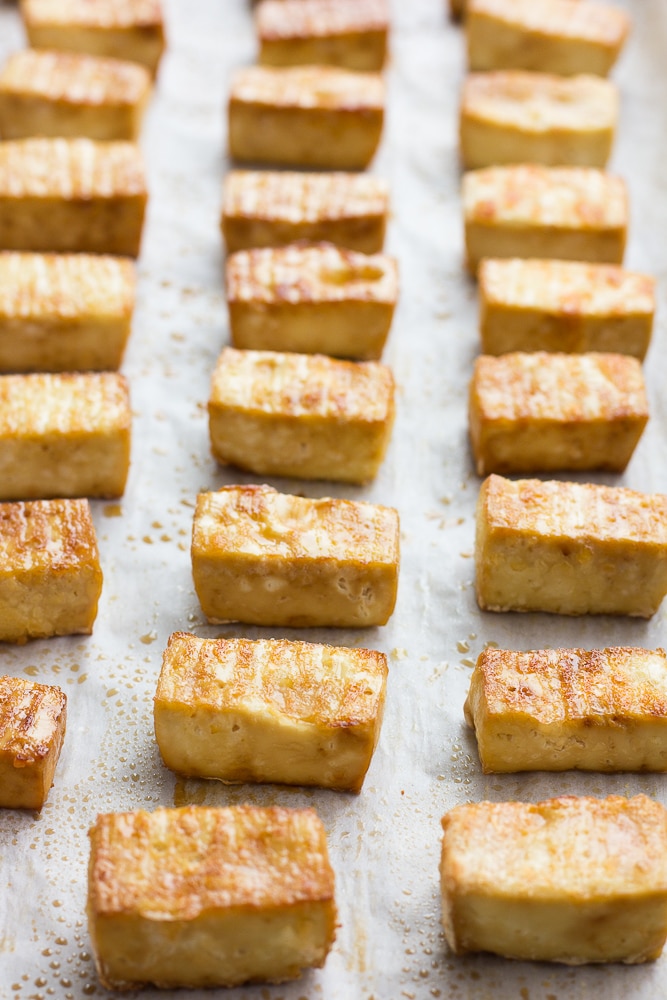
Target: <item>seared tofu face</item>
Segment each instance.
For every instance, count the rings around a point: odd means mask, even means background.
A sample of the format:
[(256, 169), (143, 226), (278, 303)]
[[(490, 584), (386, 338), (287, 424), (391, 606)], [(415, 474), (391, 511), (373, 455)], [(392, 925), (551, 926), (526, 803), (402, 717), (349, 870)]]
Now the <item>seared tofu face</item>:
[(15, 809), (41, 809), (50, 790), (65, 735), (67, 698), (59, 688), (36, 683), (12, 676), (0, 677), (0, 807)]

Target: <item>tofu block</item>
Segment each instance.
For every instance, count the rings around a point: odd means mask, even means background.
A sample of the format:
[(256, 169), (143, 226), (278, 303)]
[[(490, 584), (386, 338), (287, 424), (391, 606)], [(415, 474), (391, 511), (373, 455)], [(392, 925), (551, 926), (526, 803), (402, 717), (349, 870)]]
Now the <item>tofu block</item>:
[(0, 249), (13, 250), (103, 253), (136, 257), (139, 253), (147, 195), (142, 156), (137, 145), (127, 142), (97, 143), (87, 139), (59, 139), (38, 138), (0, 142)]
[(31, 48), (70, 51), (136, 62), (145, 66), (155, 77), (165, 45), (163, 18), (160, 0), (20, 0), (20, 9)]
[(40, 684), (14, 676), (0, 676), (0, 808), (41, 810), (50, 790), (65, 735), (67, 697), (59, 687)]
[(232, 341), (235, 347), (245, 349), (318, 353), (359, 360), (376, 360), (380, 358), (389, 332), (398, 296), (398, 268), (395, 258), (384, 255), (367, 255), (326, 244), (305, 244), (240, 251), (228, 257), (226, 269), (226, 286)]
[(621, 264), (624, 256), (628, 223), (628, 199), (624, 180), (593, 168), (573, 167), (549, 167), (533, 164), (493, 167), (466, 173), (463, 179), (463, 194), (467, 263), (470, 270), (475, 274), (483, 258), (541, 258)]
[(144, 112), (151, 92), (151, 76), (145, 68), (130, 62), (92, 57), (71, 53), (28, 49), (11, 55), (0, 73), (0, 136), (4, 139), (19, 139), (32, 136), (61, 137), (84, 137), (105, 141), (138, 139)]
[(233, 986), (252, 981), (281, 982), (298, 977), (303, 969), (322, 966), (335, 938), (337, 916), (334, 895), (334, 875), (328, 857), (325, 829), (313, 810), (243, 806), (212, 808), (192, 807), (100, 815), (90, 833), (91, 843), (87, 908), (89, 928), (99, 979), (106, 988), (125, 990), (152, 984), (163, 988)]
[(399, 557), (399, 526), (397, 510), (380, 505), (332, 498), (313, 499), (279, 493), (270, 486), (233, 486), (198, 495), (193, 525), (192, 562), (194, 585), (205, 615), (213, 625), (237, 620), (248, 624), (293, 627), (367, 627), (386, 624), (394, 609), (397, 589)]
[(464, 82), (459, 121), (461, 159), (465, 168), (471, 169), (508, 164), (537, 163), (551, 166), (566, 165), (604, 168), (611, 154), (618, 116), (618, 90), (611, 81), (592, 75), (561, 76), (517, 70), (501, 70), (495, 72), (470, 74)]
[(667, 590), (667, 496), (599, 485), (531, 480), (511, 481), (492, 474), (482, 485), (478, 506), (475, 552), (478, 602), (483, 611), (543, 611), (566, 615), (608, 614), (650, 618), (657, 610)]
[(88, 500), (56, 500), (0, 504), (0, 641), (24, 644), (29, 639), (74, 634), (91, 634), (102, 587), (102, 580), (96, 536)]
[(504, 259), (482, 261), (479, 272), (480, 330), (484, 354), (497, 355), (514, 351), (544, 351), (578, 353), (593, 351), (628, 354), (642, 360), (650, 344), (655, 310), (655, 279), (648, 275), (627, 271), (615, 266), (572, 261)]
[(379, 737), (386, 690), (387, 666), (385, 654), (367, 649), (352, 649), (283, 640), (203, 639), (182, 632), (171, 635), (165, 651), (154, 704), (155, 735), (163, 761), (172, 770), (188, 776), (219, 779), (226, 782), (270, 782), (321, 787), (359, 793)]
[(133, 263), (127, 259), (82, 254), (64, 255), (46, 255), (0, 251), (0, 372), (62, 372), (117, 369), (120, 365), (130, 332), (135, 300), (135, 272)]
[(389, 13), (386, 0), (263, 0), (257, 6), (255, 13), (255, 27), (260, 46), (259, 62), (264, 65), (286, 66), (297, 65), (332, 65), (363, 72), (380, 72), (386, 62), (389, 25)]
[(228, 252), (258, 247), (283, 246), (300, 240), (323, 241), (368, 254), (380, 252), (383, 248), (389, 204), (389, 192), (385, 182), (369, 175), (350, 173), (312, 173), (231, 171), (225, 179), (221, 225)]
[(128, 384), (124, 377), (115, 373), (3, 375), (0, 379), (0, 500), (7, 500), (60, 497), (117, 497), (123, 494), (129, 469), (131, 420)]
[(469, 397), (469, 426), (472, 449), (478, 474), (571, 470), (603, 470), (622, 472), (627, 465), (648, 421), (648, 405), (640, 362), (636, 358), (613, 354), (563, 354), (536, 352), (479, 357), (475, 364)]
[(372, 480), (378, 472), (388, 446), (394, 419), (394, 381), (390, 368), (375, 362), (353, 362), (337, 360), (321, 355), (248, 351), (224, 348), (213, 375), (208, 407), (211, 448), (217, 461), (260, 474), (361, 483)]
[(379, 74), (359, 73), (330, 66), (254, 67), (241, 68), (232, 78), (228, 109), (228, 136), (230, 157), (239, 161), (320, 169), (363, 170), (370, 164), (381, 139), (384, 117), (384, 82)]
[(608, 962), (639, 963), (658, 959), (667, 935), (667, 814), (665, 807), (641, 794), (630, 798), (612, 795), (606, 798), (564, 796), (535, 803), (512, 802), (467, 804), (454, 807), (442, 820), (444, 832), (440, 865), (443, 923), (447, 944), (457, 954), (485, 951), (520, 960), (561, 962), (570, 965)]
[(667, 655), (663, 649), (617, 648), (599, 649), (552, 649), (523, 652), (488, 648), (478, 657), (464, 709), (467, 724), (475, 730), (483, 773), (578, 770), (607, 772), (626, 771), (667, 771)]
[(488, 0), (467, 0), (466, 37), (469, 66), (471, 70), (521, 69), (541, 71), (566, 76), (583, 73), (605, 76), (610, 72), (622, 49), (630, 29), (630, 19), (623, 10), (610, 4), (571, 0)]

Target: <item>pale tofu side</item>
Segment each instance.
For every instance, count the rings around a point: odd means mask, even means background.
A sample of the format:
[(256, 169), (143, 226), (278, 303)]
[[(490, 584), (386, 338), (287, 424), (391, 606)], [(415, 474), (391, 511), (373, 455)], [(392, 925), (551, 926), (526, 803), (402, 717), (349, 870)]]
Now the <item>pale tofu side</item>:
[(230, 782), (272, 782), (323, 787), (359, 793), (380, 734), (386, 687), (387, 667), (385, 655), (372, 650), (343, 648), (283, 640), (203, 639), (184, 633), (172, 634), (164, 654), (154, 705), (155, 736), (165, 765), (180, 774)]
[(49, 793), (65, 735), (67, 697), (60, 688), (37, 683), (13, 676), (1, 676), (0, 681), (0, 807), (15, 809), (41, 809)]
[(483, 611), (543, 611), (566, 615), (611, 614), (649, 618), (657, 611), (667, 590), (667, 496), (599, 485), (531, 480), (511, 481), (493, 474), (483, 482), (478, 503), (475, 551), (477, 600)]
[(490, 648), (479, 654), (464, 709), (467, 724), (475, 730), (483, 772), (490, 773), (542, 770), (561, 771), (572, 769), (607, 772), (626, 771), (667, 771), (667, 654), (661, 649), (653, 651), (636, 648), (609, 648), (600, 650), (556, 649), (521, 652)]
[(22, 643), (30, 639), (73, 634), (90, 634), (93, 628), (103, 581), (95, 532), (88, 500), (58, 500), (0, 504), (0, 641)]
[(5, 500), (58, 497), (117, 497), (123, 494), (129, 469), (131, 428), (131, 412), (127, 379), (115, 373), (3, 375), (0, 379), (0, 499)]
[(396, 598), (399, 562), (399, 519), (395, 509), (378, 505), (331, 498), (311, 499), (279, 493), (268, 486), (232, 486), (198, 495), (193, 524), (192, 565), (195, 588), (205, 614), (212, 624), (238, 620), (250, 624), (292, 627), (363, 627), (386, 624), (393, 611)]
[(476, 360), (469, 395), (469, 428), (472, 450), (478, 474), (597, 469), (622, 472), (628, 463), (648, 421), (649, 411), (641, 365), (637, 358), (615, 354), (565, 354), (533, 352), (507, 354), (497, 357), (483, 355)]
[(514, 351), (540, 350), (574, 352), (598, 351), (633, 355), (641, 360), (645, 357), (651, 338), (655, 309), (655, 281), (653, 277), (609, 265), (557, 260), (487, 259), (482, 262), (479, 272), (480, 314), (480, 332), (484, 354), (497, 355)]
[(660, 955), (667, 935), (667, 812), (661, 804), (641, 795), (630, 798), (611, 796), (604, 799), (565, 796), (532, 804), (519, 802), (481, 803), (457, 806), (445, 815), (440, 868), (444, 932), (449, 946), (457, 955), (483, 950), (518, 960), (551, 961), (574, 965), (603, 962), (637, 963), (654, 960)]
[(335, 938), (336, 918), (334, 875), (329, 861), (324, 827), (313, 810), (239, 806), (227, 808), (191, 807), (99, 816), (91, 832), (87, 913), (96, 966), (103, 986), (113, 989), (128, 989), (150, 984), (165, 988), (231, 986), (254, 981), (281, 982), (298, 977), (303, 969), (322, 966)]
[(352, 362), (337, 360), (321, 355), (252, 351), (223, 348), (213, 374), (208, 408), (211, 449), (216, 460), (261, 474), (362, 483), (374, 479), (384, 458), (394, 421), (394, 381), (390, 368), (375, 362)]

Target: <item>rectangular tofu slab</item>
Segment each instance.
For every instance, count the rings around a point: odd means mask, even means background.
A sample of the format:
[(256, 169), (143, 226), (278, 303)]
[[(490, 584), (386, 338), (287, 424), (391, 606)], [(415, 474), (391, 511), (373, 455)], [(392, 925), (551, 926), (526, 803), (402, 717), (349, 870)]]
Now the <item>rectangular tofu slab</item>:
[(67, 255), (22, 253), (6, 251), (0, 253), (0, 372), (62, 372), (117, 369), (120, 365), (130, 332), (135, 300), (135, 271), (132, 261), (116, 257), (77, 254)]
[(655, 279), (648, 275), (627, 271), (616, 266), (572, 261), (511, 259), (505, 260), (486, 259), (479, 269), (480, 330), (483, 353), (497, 355), (513, 351), (547, 351), (577, 353), (597, 351), (632, 355), (643, 360), (650, 344), (655, 310)]
[(0, 676), (0, 808), (41, 810), (49, 793), (65, 735), (67, 697), (60, 688), (36, 683), (14, 676)]
[(73, 634), (91, 634), (96, 616), (102, 581), (96, 536), (88, 500), (57, 500), (0, 504), (0, 641), (22, 643), (30, 639)]
[(248, 351), (224, 348), (213, 375), (208, 407), (211, 448), (216, 459), (259, 474), (362, 483), (369, 481), (377, 474), (388, 446), (394, 419), (394, 381), (390, 368), (377, 362), (353, 362), (337, 360), (321, 355)]
[(577, 649), (553, 649), (522, 652), (488, 648), (479, 655), (465, 705), (465, 719), (475, 731), (483, 773), (544, 770), (561, 771), (572, 769), (607, 772), (626, 771), (667, 771), (667, 655), (663, 649), (652, 651), (637, 648)]
[(367, 255), (326, 244), (303, 245), (242, 251), (229, 256), (226, 267), (226, 288), (232, 340), (235, 347), (245, 349), (317, 353), (358, 360), (375, 360), (380, 358), (389, 332), (398, 296), (398, 267), (395, 258), (379, 254)]
[(536, 163), (555, 166), (562, 165), (605, 167), (611, 153), (618, 117), (618, 90), (611, 81), (592, 75), (563, 77), (551, 74), (513, 70), (501, 70), (495, 72), (470, 74), (464, 82), (459, 121), (461, 159), (466, 170), (508, 164)]
[(164, 656), (154, 704), (155, 735), (165, 765), (180, 774), (229, 782), (270, 782), (321, 787), (359, 793), (380, 734), (387, 679), (386, 656), (380, 652), (282, 640), (202, 639), (182, 632), (171, 635)]
[(151, 90), (151, 76), (145, 68), (131, 62), (99, 58), (71, 53), (28, 49), (11, 55), (0, 73), (0, 136), (4, 139), (17, 139), (33, 136), (58, 137), (83, 137), (105, 141), (138, 139), (144, 112)]
[(511, 481), (492, 474), (482, 485), (478, 506), (475, 550), (477, 599), (483, 611), (542, 611), (567, 615), (610, 614), (650, 618), (657, 610), (667, 590), (667, 496), (605, 486), (554, 481), (523, 480)]
[(443, 923), (448, 946), (457, 954), (486, 950), (512, 959), (557, 962), (573, 965), (606, 962), (641, 963), (659, 958), (667, 935), (667, 809), (642, 794), (631, 798), (612, 796), (603, 799), (564, 796), (532, 804), (520, 802), (484, 802), (454, 807), (442, 820), (444, 832), (440, 865)]
[(583, 73), (606, 76), (618, 58), (630, 29), (629, 16), (616, 5), (575, 0), (505, 0), (467, 0), (466, 36), (469, 66), (471, 70), (521, 69), (541, 71), (566, 76)]
[(628, 223), (628, 200), (624, 180), (593, 168), (571, 167), (549, 167), (532, 164), (492, 167), (466, 173), (463, 179), (463, 197), (467, 262), (469, 269), (475, 274), (483, 258), (541, 258), (621, 264), (624, 256)]
[(300, 240), (323, 241), (368, 254), (380, 252), (383, 248), (389, 204), (388, 187), (384, 181), (370, 175), (351, 173), (314, 173), (231, 171), (225, 179), (221, 225), (228, 252), (257, 247), (283, 246)]
[(396, 598), (399, 561), (399, 524), (397, 511), (385, 506), (332, 498), (313, 499), (279, 493), (268, 486), (229, 486), (217, 491), (198, 495), (193, 525), (192, 562), (194, 585), (205, 615), (212, 624), (239, 621), (251, 624), (291, 627), (366, 627), (386, 624), (393, 611)]
[(478, 474), (597, 469), (622, 472), (628, 463), (648, 421), (648, 405), (640, 362), (636, 358), (613, 354), (563, 354), (534, 352), (479, 357), (475, 364), (469, 395), (469, 426), (472, 449)]
[(303, 969), (322, 966), (335, 938), (336, 918), (333, 871), (330, 865), (324, 827), (313, 810), (238, 806), (226, 808), (192, 807), (100, 815), (91, 831), (87, 913), (94, 956), (101, 983), (107, 988), (125, 990), (152, 984), (163, 988), (233, 986), (252, 981), (280, 982), (297, 978)]
[(381, 139), (384, 117), (385, 90), (380, 74), (360, 73), (330, 66), (254, 67), (239, 69), (232, 78), (228, 107), (228, 139), (230, 156), (237, 161), (264, 164), (340, 170), (363, 170), (370, 164)]
[(115, 373), (3, 375), (0, 379), (0, 500), (60, 497), (117, 497), (123, 494), (129, 469), (131, 420), (128, 384), (124, 377)]
[(136, 257), (139, 253), (147, 195), (142, 155), (137, 145), (127, 142), (97, 143), (89, 139), (35, 138), (0, 143), (0, 249), (13, 250), (104, 253)]
[(386, 61), (389, 26), (389, 13), (386, 0), (264, 0), (256, 6), (255, 25), (260, 47), (259, 62), (264, 65), (334, 65), (357, 71), (378, 72), (382, 70)]

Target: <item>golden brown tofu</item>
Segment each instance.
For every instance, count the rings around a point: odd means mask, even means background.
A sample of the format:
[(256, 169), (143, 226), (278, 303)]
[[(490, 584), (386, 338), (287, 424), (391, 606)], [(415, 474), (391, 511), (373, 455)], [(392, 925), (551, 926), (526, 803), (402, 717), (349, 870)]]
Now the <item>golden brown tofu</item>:
[(229, 782), (274, 782), (295, 785), (310, 785), (359, 793), (379, 737), (386, 690), (387, 667), (385, 654), (367, 649), (352, 649), (283, 640), (203, 639), (182, 632), (171, 635), (164, 656), (154, 704), (155, 735), (164, 764), (180, 774)]
[(227, 176), (224, 188), (221, 226), (228, 252), (256, 247), (283, 246), (300, 240), (325, 241), (367, 254), (378, 253), (383, 247), (388, 210), (388, 188), (385, 182), (369, 175), (348, 173), (311, 173), (232, 171)]
[(0, 372), (62, 372), (117, 369), (120, 365), (130, 331), (135, 299), (135, 273), (133, 263), (126, 259), (82, 254), (66, 255), (45, 255), (0, 251)]
[(327, 66), (264, 67), (256, 66), (238, 70), (232, 79), (228, 108), (228, 142), (231, 157), (241, 162), (340, 170), (363, 170), (370, 164), (381, 139), (384, 117), (384, 82), (379, 74), (359, 73)]
[(466, 173), (463, 179), (463, 194), (467, 264), (474, 274), (484, 258), (550, 258), (620, 264), (624, 255), (628, 222), (628, 203), (626, 187), (622, 179), (592, 168), (570, 167), (548, 167), (533, 164), (493, 167)]
[(640, 362), (635, 357), (613, 354), (563, 354), (534, 352), (479, 357), (475, 364), (469, 397), (469, 426), (472, 449), (478, 474), (597, 469), (622, 472), (628, 463), (648, 421), (648, 405)]
[(336, 914), (333, 873), (328, 856), (325, 829), (313, 810), (240, 806), (225, 808), (192, 807), (100, 815), (91, 833), (87, 913), (98, 977), (107, 989), (130, 989), (150, 984), (165, 988), (231, 986), (251, 981), (281, 982), (298, 977), (303, 969), (322, 966), (335, 938)]
[(618, 92), (614, 83), (596, 76), (584, 75), (569, 77), (516, 70), (502, 70), (494, 72), (469, 74), (464, 84), (459, 121), (461, 159), (465, 168), (472, 169), (496, 165), (530, 163), (599, 167), (605, 167), (612, 148), (618, 115)]
[(482, 261), (479, 272), (480, 314), (480, 330), (484, 354), (496, 355), (514, 351), (561, 351), (573, 353), (596, 351), (629, 354), (643, 360), (650, 342), (655, 309), (655, 279), (647, 275), (627, 271), (615, 266), (556, 260), (487, 260)]
[(397, 590), (399, 555), (398, 513), (391, 507), (332, 498), (313, 499), (279, 493), (268, 486), (229, 486), (198, 496), (193, 526), (192, 565), (195, 588), (205, 614), (212, 625), (236, 620), (250, 624), (292, 627), (366, 627), (385, 624), (393, 612)]
[(131, 420), (128, 384), (124, 377), (115, 373), (7, 375), (0, 377), (0, 500), (60, 497), (117, 497), (123, 494), (129, 469)]
[(667, 771), (667, 655), (663, 649), (652, 651), (637, 648), (577, 649), (553, 649), (522, 652), (488, 648), (479, 655), (464, 708), (466, 720), (475, 731), (483, 773), (543, 770), (560, 771), (571, 769), (608, 772), (623, 771)]
[(641, 963), (659, 957), (667, 935), (667, 809), (642, 794), (631, 798), (612, 796), (603, 799), (564, 796), (532, 804), (520, 802), (484, 802), (456, 806), (442, 820), (444, 832), (440, 869), (444, 934), (450, 947), (457, 955), (484, 950), (518, 960), (551, 961), (574, 965), (605, 962)]
[(20, 8), (30, 46), (34, 48), (70, 51), (137, 62), (143, 65), (155, 76), (165, 45), (163, 18), (160, 0), (20, 0)]
[(478, 506), (475, 550), (477, 599), (481, 608), (488, 611), (543, 611), (567, 615), (611, 614), (650, 618), (657, 610), (667, 590), (667, 496), (599, 485), (531, 480), (511, 481), (493, 474), (482, 484)]
[(102, 581), (96, 537), (88, 500), (58, 500), (0, 504), (0, 641), (24, 643), (29, 639), (74, 634), (91, 634), (96, 616)]
[(606, 76), (618, 58), (630, 29), (630, 22), (627, 14), (617, 6), (594, 2), (581, 3), (576, 0), (486, 0), (467, 0), (466, 35), (469, 67), (473, 70), (520, 69), (542, 71), (566, 76), (582, 73)]
[(226, 269), (226, 286), (232, 341), (235, 347), (245, 349), (318, 353), (359, 360), (380, 359), (391, 324), (398, 295), (398, 266), (394, 258), (379, 254), (367, 255), (326, 244), (303, 245), (240, 251), (228, 257)]
[(390, 439), (394, 418), (394, 381), (390, 368), (375, 362), (353, 362), (337, 360), (321, 355), (249, 351), (224, 348), (213, 375), (208, 407), (211, 448), (216, 460), (260, 474), (361, 483), (374, 479), (382, 462)]
[(147, 195), (142, 156), (137, 145), (127, 142), (97, 143), (87, 139), (54, 139), (38, 138), (0, 142), (0, 249), (14, 250), (106, 253), (136, 257), (139, 252)]
[(334, 65), (357, 71), (380, 72), (386, 60), (389, 25), (389, 13), (386, 0), (264, 0), (256, 7), (255, 24), (260, 45), (259, 62), (265, 65)]
[(13, 676), (0, 676), (0, 807), (16, 809), (41, 809), (49, 793), (65, 735), (67, 697), (60, 688), (37, 683)]

